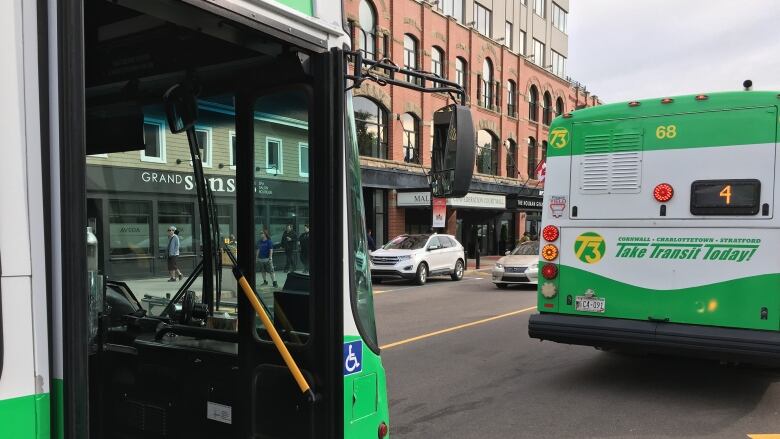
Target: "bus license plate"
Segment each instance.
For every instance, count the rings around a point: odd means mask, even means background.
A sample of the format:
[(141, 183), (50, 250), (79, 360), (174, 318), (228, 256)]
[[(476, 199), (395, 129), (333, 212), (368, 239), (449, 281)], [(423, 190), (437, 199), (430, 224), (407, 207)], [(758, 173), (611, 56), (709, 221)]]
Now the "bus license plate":
[(591, 298), (583, 296), (576, 296), (575, 307), (576, 311), (591, 312), (596, 312), (601, 313), (605, 312), (605, 298)]

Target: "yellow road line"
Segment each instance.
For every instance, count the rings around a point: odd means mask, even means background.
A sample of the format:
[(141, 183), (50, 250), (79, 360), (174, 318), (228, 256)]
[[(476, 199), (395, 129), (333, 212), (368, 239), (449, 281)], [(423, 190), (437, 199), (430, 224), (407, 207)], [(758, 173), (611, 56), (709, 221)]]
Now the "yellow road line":
[(507, 313), (484, 319), (456, 326), (429, 333), (380, 346), (380, 349), (388, 349), (409, 343), (417, 341), (439, 335), (455, 331), (469, 327), (485, 323), (503, 318), (512, 316), (536, 309), (536, 306), (527, 308)]
[(780, 439), (780, 434), (748, 434), (747, 436), (752, 439)]

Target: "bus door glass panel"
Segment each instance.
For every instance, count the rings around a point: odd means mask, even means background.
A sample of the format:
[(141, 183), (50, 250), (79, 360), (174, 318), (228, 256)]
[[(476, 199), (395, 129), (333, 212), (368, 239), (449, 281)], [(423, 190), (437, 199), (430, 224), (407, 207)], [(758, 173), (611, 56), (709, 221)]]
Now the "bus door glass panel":
[[(315, 234), (317, 225), (308, 223), (310, 206), (309, 193), (309, 172), (300, 172), (300, 163), (309, 163), (309, 151), (318, 146), (309, 140), (309, 115), (310, 97), (303, 89), (291, 88), (260, 96), (255, 102), (253, 127), (255, 167), (255, 228), (257, 235), (253, 238), (257, 269), (254, 286), (267, 308), (271, 318), (285, 343), (304, 344), (309, 339), (312, 307), (311, 289), (308, 270), (310, 253), (308, 235), (304, 235), (307, 225)], [(271, 340), (258, 317), (256, 325), (260, 340)]]

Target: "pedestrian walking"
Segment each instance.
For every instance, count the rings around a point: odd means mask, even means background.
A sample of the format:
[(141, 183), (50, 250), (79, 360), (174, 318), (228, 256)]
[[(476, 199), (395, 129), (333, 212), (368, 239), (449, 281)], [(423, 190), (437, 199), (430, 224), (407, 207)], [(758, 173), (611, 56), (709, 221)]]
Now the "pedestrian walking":
[(304, 232), (300, 235), (299, 239), (300, 247), (300, 257), (303, 267), (303, 273), (309, 273), (309, 244), (310, 230), (308, 224), (304, 224)]
[(170, 282), (176, 281), (177, 276), (180, 281), (183, 277), (181, 272), (178, 267), (178, 261), (177, 261), (180, 251), (180, 241), (177, 228), (171, 224), (167, 231), (169, 239), (166, 251), (167, 261), (167, 268), (170, 276), (168, 280)]
[(278, 287), (275, 277), (273, 262), (273, 243), (267, 231), (263, 230), (257, 245), (257, 256), (259, 260), (260, 271), (263, 281), (262, 285), (269, 285), (265, 274), (269, 274), (272, 282), (273, 287)]
[(281, 244), (285, 251), (286, 257), (286, 262), (285, 266), (284, 271), (289, 273), (295, 270), (296, 264), (294, 256), (294, 252), (297, 241), (297, 236), (293, 228), (293, 224), (288, 224), (282, 236), (282, 240)]
[(372, 252), (376, 250), (376, 244), (374, 236), (373, 238), (372, 229), (368, 227), (367, 232), (367, 243), (369, 251), (373, 251)]

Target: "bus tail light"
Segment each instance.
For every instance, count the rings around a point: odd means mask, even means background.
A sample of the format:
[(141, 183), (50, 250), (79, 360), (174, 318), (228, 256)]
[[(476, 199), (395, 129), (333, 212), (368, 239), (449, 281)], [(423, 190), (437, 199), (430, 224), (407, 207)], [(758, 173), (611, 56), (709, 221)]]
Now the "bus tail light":
[(551, 261), (557, 258), (559, 252), (557, 247), (556, 246), (551, 244), (548, 244), (543, 247), (541, 254), (544, 259), (548, 261)]
[(668, 104), (673, 102), (673, 99), (671, 98), (663, 98), (661, 101), (662, 104)]
[(544, 227), (542, 234), (543, 237), (546, 241), (551, 242), (557, 240), (559, 236), (559, 231), (557, 227), (553, 225), (549, 225)]
[(543, 268), (542, 269), (542, 274), (545, 279), (550, 280), (554, 279), (557, 277), (558, 271), (557, 266), (554, 264), (545, 264)]
[(654, 198), (659, 202), (666, 202), (670, 200), (673, 196), (674, 191), (672, 186), (666, 183), (662, 183), (657, 185), (654, 189), (653, 194)]
[(380, 439), (384, 439), (387, 435), (389, 430), (387, 425), (385, 422), (381, 422), (378, 429), (378, 438)]
[(702, 94), (695, 96), (695, 98), (698, 102), (699, 101), (707, 100), (708, 99), (708, 95)]

